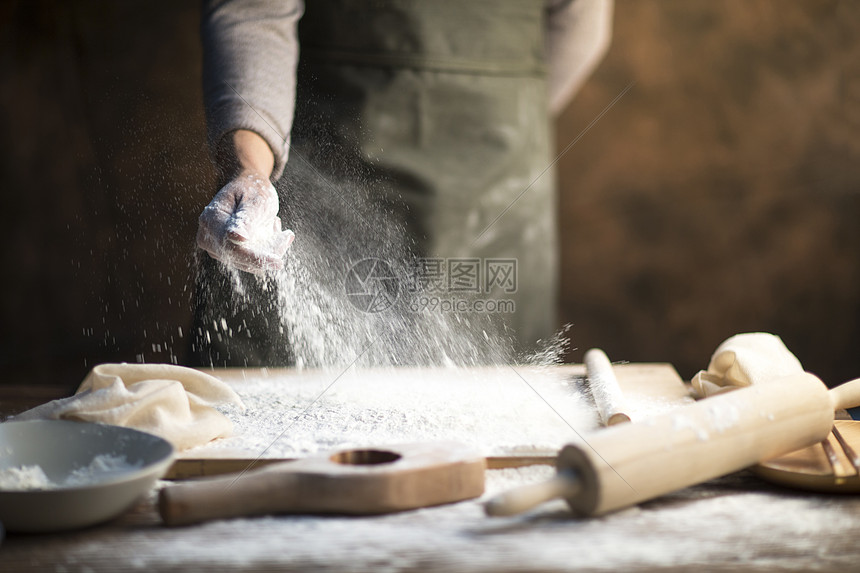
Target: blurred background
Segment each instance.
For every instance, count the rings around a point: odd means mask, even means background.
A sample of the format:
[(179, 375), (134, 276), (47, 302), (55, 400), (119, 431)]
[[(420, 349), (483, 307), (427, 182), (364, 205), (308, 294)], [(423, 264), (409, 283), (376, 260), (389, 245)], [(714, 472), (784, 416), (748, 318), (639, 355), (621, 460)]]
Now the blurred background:
[[(706, 364), (717, 344), (734, 333), (761, 330), (779, 334), (807, 368), (832, 384), (860, 375), (860, 41), (860, 2), (816, 0), (616, 0), (613, 43), (604, 62), (557, 123), (557, 149), (564, 149), (632, 81), (634, 85), (559, 161), (563, 272), (559, 323), (572, 323), (570, 361), (581, 361), (584, 350), (599, 345), (615, 360), (673, 363), (686, 379)], [(183, 362), (190, 320), (193, 248), (197, 216), (216, 189), (203, 135), (198, 0), (168, 2), (4, 1), (0, 3), (0, 184), (4, 197), (0, 352), (1, 384), (50, 384), (74, 389), (92, 365), (104, 361)]]

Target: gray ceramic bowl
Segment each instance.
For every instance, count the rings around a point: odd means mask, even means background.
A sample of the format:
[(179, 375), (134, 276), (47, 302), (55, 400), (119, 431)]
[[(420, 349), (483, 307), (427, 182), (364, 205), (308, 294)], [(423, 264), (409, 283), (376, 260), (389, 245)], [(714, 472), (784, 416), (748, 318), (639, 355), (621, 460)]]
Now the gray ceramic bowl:
[[(174, 450), (170, 443), (157, 436), (124, 427), (65, 421), (24, 421), (0, 423), (0, 471), (17, 467), (38, 465), (50, 481), (58, 485), (49, 489), (0, 489), (0, 522), (8, 532), (39, 532), (72, 529), (95, 524), (115, 517), (131, 507), (169, 468), (174, 458)], [(74, 485), (62, 485), (76, 469), (87, 468), (97, 456), (105, 454), (124, 458), (130, 467), (106, 474), (92, 473), (85, 482)]]

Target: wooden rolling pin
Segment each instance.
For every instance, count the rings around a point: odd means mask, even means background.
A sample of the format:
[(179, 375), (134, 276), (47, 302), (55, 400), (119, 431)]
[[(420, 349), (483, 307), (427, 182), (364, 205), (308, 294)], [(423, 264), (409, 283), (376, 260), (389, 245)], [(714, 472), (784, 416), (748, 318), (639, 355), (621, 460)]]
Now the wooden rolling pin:
[(598, 431), (588, 437), (588, 444), (570, 444), (561, 449), (557, 462), (557, 476), (550, 481), (507, 492), (489, 501), (484, 508), (489, 515), (510, 515), (522, 512), (550, 499), (564, 497), (575, 514), (583, 516), (600, 515), (727, 474), (822, 441), (829, 435), (834, 421), (834, 410), (860, 405), (860, 380), (849, 382), (829, 391), (819, 379), (807, 372), (790, 376), (724, 393), (643, 421), (619, 425)]
[(350, 450), (289, 462), (275, 464), (239, 475), (195, 480), (162, 489), (159, 498), (159, 512), (166, 525), (184, 525), (212, 519), (282, 513), (363, 515), (387, 513), (454, 502), (480, 496), (484, 489), (485, 460), (479, 453), (461, 444), (450, 442), (397, 445), (378, 450)]
[(625, 402), (621, 390), (610, 361), (606, 354), (601, 349), (593, 348), (586, 352), (584, 358), (587, 374), (589, 387), (603, 425), (609, 426), (632, 421), (630, 417), (625, 411)]

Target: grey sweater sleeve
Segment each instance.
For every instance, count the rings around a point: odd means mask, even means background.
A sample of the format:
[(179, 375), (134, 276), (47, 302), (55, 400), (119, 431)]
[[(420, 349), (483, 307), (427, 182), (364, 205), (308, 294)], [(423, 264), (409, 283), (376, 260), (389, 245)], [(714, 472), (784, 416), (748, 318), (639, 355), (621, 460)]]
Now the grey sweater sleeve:
[(296, 69), (299, 51), (297, 32), (297, 23), (303, 12), (303, 0), (284, 0), (276, 2), (269, 0), (204, 0), (201, 21), (201, 35), (203, 47), (203, 89), (209, 144), (214, 149), (226, 134), (239, 128), (254, 131), (267, 141), (274, 155), (275, 163), (272, 179), (280, 178), (287, 160), (295, 106), (296, 84)]
[(547, 4), (547, 49), (549, 60), (549, 85), (550, 107), (553, 115), (558, 115), (594, 70), (608, 49), (611, 40), (612, 24), (613, 0), (549, 0)]

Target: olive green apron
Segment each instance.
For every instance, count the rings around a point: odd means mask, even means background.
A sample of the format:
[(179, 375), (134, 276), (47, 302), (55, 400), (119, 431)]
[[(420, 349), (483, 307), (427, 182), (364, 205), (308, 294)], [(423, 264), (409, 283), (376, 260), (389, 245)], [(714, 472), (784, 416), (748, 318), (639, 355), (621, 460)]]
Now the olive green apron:
[[(327, 180), (358, 180), (410, 234), (412, 252), (423, 260), (415, 275), (440, 303), (470, 298), (466, 312), (472, 312), (477, 298), (511, 329), (522, 350), (553, 334), (556, 325), (557, 245), (555, 180), (553, 175), (544, 63), (544, 9), (540, 0), (309, 0), (299, 27), (301, 54), (291, 156), (283, 182), (282, 215), (286, 226), (295, 229), (298, 243), (309, 233), (326, 234), (310, 225), (304, 232), (294, 228), (290, 208), (303, 202), (295, 196), (309, 186), (291, 175), (292, 170), (311, 171)], [(260, 285), (246, 278), (244, 298), (226, 294), (234, 285), (210, 260), (201, 263), (193, 347), (202, 364), (267, 365), (289, 363), (288, 336), (278, 324), (275, 305), (246, 294)]]

